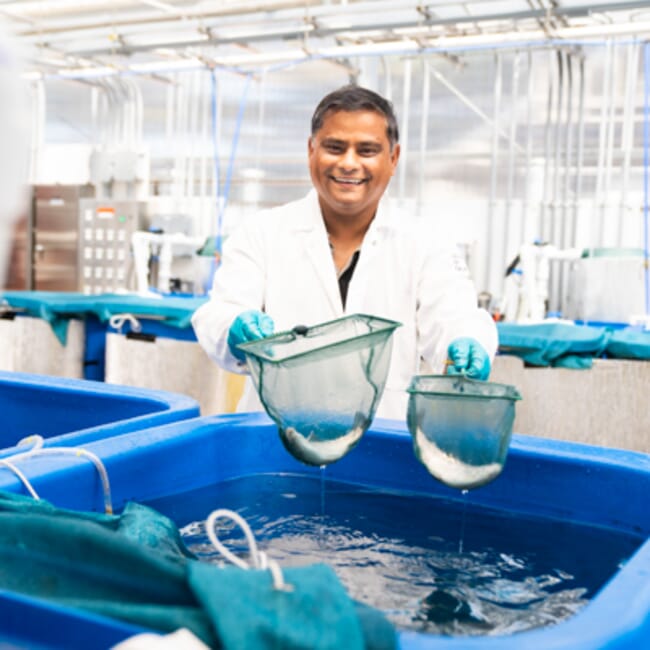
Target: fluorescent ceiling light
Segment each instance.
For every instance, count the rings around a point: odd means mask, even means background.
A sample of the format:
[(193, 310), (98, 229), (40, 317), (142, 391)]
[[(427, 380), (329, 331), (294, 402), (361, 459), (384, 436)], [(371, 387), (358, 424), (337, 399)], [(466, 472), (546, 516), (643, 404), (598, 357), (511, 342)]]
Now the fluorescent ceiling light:
[(140, 73), (169, 72), (194, 69), (204, 67), (205, 63), (195, 58), (185, 59), (169, 61), (154, 61), (131, 64), (128, 68), (129, 71)]
[(650, 21), (641, 21), (639, 22), (613, 23), (595, 26), (563, 27), (552, 31), (551, 33), (559, 37), (568, 39), (575, 38), (587, 38), (643, 34), (650, 32)]
[(273, 63), (298, 62), (310, 57), (304, 50), (286, 50), (284, 51), (269, 53), (260, 53), (248, 55), (239, 55), (219, 57), (214, 57), (214, 61), (220, 65), (237, 67), (240, 66), (263, 65)]
[(118, 74), (120, 72), (116, 68), (105, 66), (100, 67), (67, 69), (59, 69), (56, 76), (63, 78), (78, 79), (94, 78), (110, 76)]
[(392, 41), (339, 46), (321, 49), (316, 53), (326, 57), (343, 56), (358, 56), (366, 54), (385, 54), (417, 51), (420, 46), (415, 41), (409, 40)]

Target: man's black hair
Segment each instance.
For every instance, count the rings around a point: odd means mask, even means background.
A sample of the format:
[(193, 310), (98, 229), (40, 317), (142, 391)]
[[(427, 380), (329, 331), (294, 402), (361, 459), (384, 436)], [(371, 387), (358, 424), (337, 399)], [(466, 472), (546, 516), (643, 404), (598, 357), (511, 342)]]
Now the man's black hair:
[(321, 128), (326, 114), (330, 111), (346, 111), (351, 112), (364, 110), (377, 112), (385, 117), (387, 122), (387, 136), (392, 150), (399, 140), (398, 126), (391, 102), (371, 90), (354, 85), (347, 85), (326, 95), (317, 106), (311, 119), (311, 132), (312, 136)]

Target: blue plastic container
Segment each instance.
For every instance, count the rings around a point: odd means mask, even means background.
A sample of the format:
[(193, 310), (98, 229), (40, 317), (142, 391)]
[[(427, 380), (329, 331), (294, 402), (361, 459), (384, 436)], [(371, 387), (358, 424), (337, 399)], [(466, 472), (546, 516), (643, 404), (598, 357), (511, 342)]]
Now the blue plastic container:
[[(577, 615), (556, 625), (507, 636), (481, 637), (447, 637), (409, 632), (400, 633), (401, 648), (412, 650), (518, 650), (527, 649), (615, 650), (650, 648), (650, 517), (647, 503), (650, 492), (650, 459), (647, 455), (514, 435), (504, 471), (496, 481), (469, 494), (472, 506), (495, 509), (511, 517), (532, 516), (602, 527), (639, 538), (639, 548)], [(274, 424), (263, 414), (200, 418), (88, 443), (87, 448), (103, 458), (111, 479), (114, 503), (118, 508), (129, 499), (152, 502), (232, 479), (267, 474), (290, 474), (317, 476), (320, 470), (299, 464), (283, 449)], [(460, 494), (434, 480), (414, 457), (411, 439), (403, 424), (377, 420), (352, 453), (327, 468), (327, 480), (458, 500), (458, 508), (462, 508)], [(104, 502), (94, 467), (71, 457), (34, 459), (24, 470), (41, 495), (58, 506), (101, 511)], [(22, 491), (22, 487), (9, 472), (0, 473), (0, 488)], [(178, 513), (166, 512), (178, 520)]]
[(7, 650), (87, 650), (91, 648), (109, 648), (128, 637), (148, 631), (132, 625), (89, 613), (79, 616), (77, 611), (5, 591), (0, 591), (0, 648)]
[(78, 446), (91, 441), (198, 416), (199, 408), (195, 400), (182, 395), (75, 379), (8, 372), (0, 372), (0, 411), (4, 425), (0, 430), (0, 458), (20, 451), (14, 446), (22, 439), (32, 434), (44, 437), (46, 446)]

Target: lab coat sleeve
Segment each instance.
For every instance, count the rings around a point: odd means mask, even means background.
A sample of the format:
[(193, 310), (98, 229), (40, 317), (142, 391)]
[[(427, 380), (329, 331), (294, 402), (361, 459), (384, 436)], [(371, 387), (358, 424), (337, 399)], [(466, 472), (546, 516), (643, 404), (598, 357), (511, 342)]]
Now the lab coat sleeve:
[(192, 323), (199, 342), (210, 358), (227, 371), (243, 374), (247, 372), (246, 364), (238, 361), (230, 352), (227, 342), (229, 329), (236, 317), (244, 311), (252, 309), (263, 310), (265, 292), (264, 235), (259, 226), (260, 219), (251, 219), (248, 223), (241, 227), (225, 240), (223, 251), (222, 262), (215, 274), (210, 299), (195, 312), (192, 318)]
[(431, 243), (431, 239), (436, 237), (429, 233), (419, 241), (426, 242), (420, 260), (420, 272), (418, 282), (417, 322), (420, 357), (428, 364), (432, 372), (439, 373), (444, 372), (448, 346), (455, 339), (461, 337), (472, 337), (478, 341), (493, 359), (497, 351), (498, 343), (497, 328), (492, 318), (485, 310), (478, 308), (476, 290), (468, 269), (457, 247), (447, 242)]

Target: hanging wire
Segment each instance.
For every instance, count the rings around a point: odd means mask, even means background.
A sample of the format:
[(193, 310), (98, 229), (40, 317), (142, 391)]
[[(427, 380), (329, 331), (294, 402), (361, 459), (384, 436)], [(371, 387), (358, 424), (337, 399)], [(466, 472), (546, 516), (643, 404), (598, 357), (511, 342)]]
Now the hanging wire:
[(217, 220), (214, 246), (216, 258), (213, 262), (214, 271), (220, 262), (223, 242), (223, 219), (229, 196), (232, 177), (241, 128), (245, 111), (252, 73), (246, 75), (244, 89), (241, 96), (235, 125), (228, 164), (226, 170), (223, 191), (220, 191), (221, 179), (218, 128), (218, 83), (215, 69), (211, 69), (211, 95), (212, 135), (214, 158), (215, 185), (217, 208)]
[[(648, 208), (650, 171), (648, 167), (650, 163), (650, 52), (650, 43), (646, 42), (643, 47), (644, 60), (643, 71), (644, 83), (643, 106), (643, 221), (644, 260), (645, 268), (645, 309), (646, 317), (650, 316), (650, 228), (648, 222), (650, 215), (650, 208)], [(646, 327), (650, 326), (650, 321), (646, 323)]]

